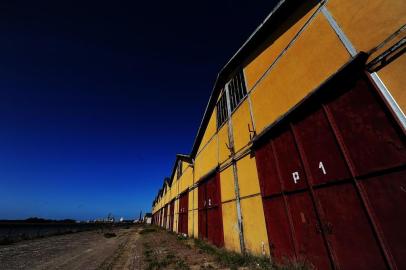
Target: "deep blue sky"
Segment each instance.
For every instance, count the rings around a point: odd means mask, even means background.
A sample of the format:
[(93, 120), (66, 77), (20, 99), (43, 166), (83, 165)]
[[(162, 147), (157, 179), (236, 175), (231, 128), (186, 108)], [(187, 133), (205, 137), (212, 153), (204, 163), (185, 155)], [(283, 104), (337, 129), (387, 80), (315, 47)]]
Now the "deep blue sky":
[(150, 211), (151, 203), (165, 176), (170, 174), (176, 153), (189, 153), (213, 85), (218, 72), (272, 9), (274, 1), (269, 0), (247, 1), (107, 1), (1, 1), (0, 7), (0, 220), (31, 217), (88, 219), (106, 216), (110, 212), (119, 217), (134, 218), (140, 210)]

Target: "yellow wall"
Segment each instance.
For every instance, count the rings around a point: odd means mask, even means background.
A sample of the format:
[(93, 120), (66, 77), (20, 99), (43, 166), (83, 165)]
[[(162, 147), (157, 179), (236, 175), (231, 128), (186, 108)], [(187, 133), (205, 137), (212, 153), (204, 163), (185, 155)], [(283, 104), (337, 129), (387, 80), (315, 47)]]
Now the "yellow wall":
[(406, 1), (402, 0), (372, 0), (364, 1), (342, 0), (330, 0), (327, 5), (327, 7), (339, 25), (358, 51), (364, 51), (366, 52), (375, 47), (390, 35), (400, 28), (406, 21)]
[(217, 141), (215, 140), (211, 140), (206, 146), (198, 155), (195, 160), (195, 179), (198, 180), (213, 169), (218, 165), (217, 154)]
[(189, 209), (188, 216), (188, 235), (192, 237), (194, 236), (197, 237), (198, 235), (198, 225), (197, 221), (198, 221), (197, 217), (198, 211), (197, 212), (198, 206), (198, 202), (197, 198), (198, 194), (198, 190), (199, 189), (195, 188), (189, 192), (188, 205), (188, 211)]
[(247, 155), (237, 162), (237, 171), (240, 194), (240, 197), (249, 196), (260, 193), (260, 189), (255, 158), (254, 156)]
[(221, 200), (222, 202), (231, 200), (235, 199), (235, 195), (234, 180), (232, 165), (220, 173), (220, 180)]
[(211, 116), (204, 134), (202, 140), (198, 149), (198, 153), (200, 151), (215, 134), (217, 130), (216, 121), (216, 111), (214, 110), (211, 114)]
[[(256, 82), (268, 68), (269, 66), (283, 50), (289, 43), (295, 35), (315, 11), (319, 5), (316, 5), (301, 18), (296, 18), (303, 12), (299, 10), (296, 12), (284, 23), (278, 28), (280, 29), (275, 29), (275, 34), (270, 35), (270, 40), (267, 42), (272, 44), (266, 48), (245, 67), (244, 72), (246, 76), (246, 82), (248, 90), (252, 88)], [(307, 1), (306, 5), (312, 5), (314, 1)], [(282, 34), (279, 32), (285, 30)], [(297, 23), (293, 21), (298, 20)]]
[(230, 201), (232, 202), (224, 203), (222, 205), (223, 228), (224, 234), (224, 240), (225, 248), (235, 251), (240, 252), (240, 246), (238, 229), (238, 225), (236, 207), (236, 202), (234, 201)]
[(243, 215), (244, 241), (247, 252), (258, 255), (262, 255), (264, 253), (269, 255), (269, 245), (267, 235), (265, 220), (261, 196), (256, 196), (247, 198), (241, 200), (241, 208)]
[(179, 194), (183, 193), (186, 190), (191, 186), (193, 185), (193, 168), (189, 166), (183, 171), (183, 173), (179, 180)]
[(406, 82), (405, 78), (406, 64), (406, 56), (404, 53), (403, 55), (379, 71), (378, 70), (378, 74), (395, 99), (402, 110), (406, 113), (406, 87), (405, 89)]
[(218, 132), (218, 161), (219, 163), (223, 163), (226, 159), (228, 159), (230, 154), (230, 150), (227, 147), (227, 145), (231, 146), (230, 145), (228, 137), (228, 123), (225, 123)]
[(285, 113), (330, 76), (349, 60), (349, 55), (330, 26), (325, 18), (319, 13), (314, 21), (310, 24), (306, 31), (299, 37), (294, 45), (286, 53), (274, 67), (268, 75), (258, 85), (252, 94), (252, 100), (257, 132), (261, 131), (267, 126), (272, 123)]
[(234, 141), (234, 147), (236, 152), (246, 146), (250, 141), (250, 133), (248, 129), (248, 124), (252, 131), (253, 127), (251, 120), (248, 101), (249, 100), (245, 99), (232, 116), (233, 135)]

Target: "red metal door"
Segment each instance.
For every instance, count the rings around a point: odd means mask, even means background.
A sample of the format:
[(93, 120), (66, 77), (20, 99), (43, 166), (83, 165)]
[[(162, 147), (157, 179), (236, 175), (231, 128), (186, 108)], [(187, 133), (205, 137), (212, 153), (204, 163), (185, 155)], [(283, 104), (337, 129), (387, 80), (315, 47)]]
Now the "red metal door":
[(279, 194), (282, 192), (279, 178), (276, 167), (276, 163), (272, 147), (272, 144), (269, 142), (263, 146), (255, 152), (259, 181), (261, 189), (261, 193), (263, 197), (270, 196), (270, 195)]
[(406, 216), (400, 213), (404, 209), (405, 201), (404, 193), (406, 157), (406, 139), (404, 131), (399, 126), (378, 93), (365, 75), (349, 87), (352, 88), (337, 99), (328, 103), (328, 108), (337, 127), (337, 132), (342, 139), (342, 143), (348, 154), (348, 159), (353, 167), (353, 171), (361, 188), (361, 193), (364, 197), (365, 204), (380, 240), (387, 259), (391, 265), (401, 269), (406, 268), (406, 251), (404, 243), (405, 238), (404, 229), (406, 225)]
[(341, 269), (385, 269), (386, 267), (384, 259), (379, 248), (379, 245), (374, 235), (372, 228), (369, 223), (368, 218), (354, 187), (352, 183), (317, 189), (316, 194), (320, 202), (324, 216), (323, 226), (328, 240), (331, 245), (337, 260), (336, 262)]
[(406, 170), (403, 168), (402, 170), (365, 179), (360, 182), (367, 195), (369, 201), (378, 227), (382, 232), (385, 237), (385, 241), (389, 248), (390, 255), (393, 257), (398, 269), (406, 269), (406, 185)]
[(164, 206), (163, 217), (163, 222), (162, 227), (165, 228), (167, 227), (167, 211), (168, 213), (167, 208), (168, 205), (166, 205)]
[(186, 190), (186, 192), (180, 195), (179, 202), (179, 233), (188, 234), (188, 193)]
[[(327, 269), (332, 265), (339, 269), (385, 269), (389, 267), (399, 269), (406, 269), (406, 206), (406, 137), (403, 129), (398, 125), (390, 111), (366, 76), (354, 73), (335, 84), (327, 84), (332, 89), (301, 104), (298, 110), (292, 113), (273, 129), (273, 138), (256, 151), (256, 159), (271, 251), (278, 258), (291, 255), (293, 248), (286, 240), (291, 234), (297, 254), (306, 257), (320, 269)], [(284, 199), (287, 203), (288, 211), (284, 209)], [(281, 182), (281, 187), (277, 180), (278, 176)], [(354, 81), (349, 80), (353, 75)]]
[(316, 185), (350, 178), (351, 176), (346, 164), (343, 154), (342, 154), (329, 122), (321, 106), (316, 107), (313, 105), (308, 109), (308, 113), (306, 117), (295, 121), (294, 128), (298, 143), (303, 149), (309, 171), (311, 175), (311, 182)]
[(207, 209), (207, 236), (210, 242), (217, 246), (221, 247), (224, 243), (222, 218), (220, 198), (220, 192), (219, 175), (218, 173), (207, 181), (206, 193)]
[(286, 211), (284, 199), (282, 196), (278, 196), (270, 198), (264, 198), (263, 200), (266, 223), (269, 242), (271, 254), (276, 261), (280, 263), (284, 262), (285, 258), (290, 258), (295, 257), (294, 245), (289, 222), (288, 215)]
[(164, 228), (167, 229), (168, 229), (169, 225), (168, 227), (169, 221), (169, 204), (167, 204), (165, 208), (165, 215)]
[(281, 132), (273, 141), (273, 146), (277, 163), (279, 170), (279, 175), (281, 180), (282, 186), (283, 191), (293, 191), (306, 188), (307, 184), (306, 178), (296, 145), (293, 135), (289, 128), (287, 126), (281, 130)]
[(351, 89), (336, 99), (328, 103), (328, 107), (333, 117), (354, 166), (356, 176), (364, 175), (370, 173), (376, 172), (406, 164), (406, 149), (404, 133), (400, 131), (395, 121), (373, 88), (371, 84), (365, 77), (356, 81), (353, 85), (345, 86)]
[(206, 239), (215, 245), (220, 247), (224, 245), (223, 227), (222, 220), (220, 190), (219, 179), (219, 175), (218, 173), (206, 180), (199, 185), (198, 195), (199, 215), (199, 238)]
[(175, 202), (173, 199), (170, 204), (170, 213), (169, 226), (169, 230), (172, 231), (173, 231), (174, 219), (174, 212)]
[(199, 184), (198, 189), (198, 230), (199, 238), (202, 239), (207, 239), (208, 235), (207, 234), (207, 217), (206, 196), (206, 190), (207, 182), (203, 182)]
[(300, 258), (308, 259), (317, 269), (331, 269), (328, 252), (323, 241), (321, 226), (316, 216), (311, 199), (308, 192), (299, 192), (301, 193), (290, 194), (287, 198), (292, 219), (293, 229), (293, 233), (297, 243), (297, 251)]

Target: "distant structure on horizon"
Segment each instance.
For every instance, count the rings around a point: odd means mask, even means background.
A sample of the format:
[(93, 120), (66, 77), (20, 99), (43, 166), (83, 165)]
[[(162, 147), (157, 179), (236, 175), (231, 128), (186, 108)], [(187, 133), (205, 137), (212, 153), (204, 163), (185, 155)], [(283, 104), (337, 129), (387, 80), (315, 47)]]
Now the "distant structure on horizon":
[(277, 263), (289, 257), (295, 259), (305, 258), (318, 269), (406, 269), (406, 195), (406, 117), (403, 113), (406, 109), (406, 41), (406, 1), (394, 0), (354, 1), (350, 0), (306, 1), (282, 0), (218, 74), (190, 154), (177, 154), (170, 176), (165, 179), (152, 204), (153, 223), (172, 231), (208, 241), (220, 247), (239, 252), (271, 256)]

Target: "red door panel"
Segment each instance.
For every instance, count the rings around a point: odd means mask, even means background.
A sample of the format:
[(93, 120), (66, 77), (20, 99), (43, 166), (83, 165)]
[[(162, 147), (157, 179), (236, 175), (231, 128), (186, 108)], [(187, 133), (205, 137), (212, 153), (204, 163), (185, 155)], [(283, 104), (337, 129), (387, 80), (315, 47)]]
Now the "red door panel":
[(207, 182), (204, 182), (199, 184), (198, 189), (198, 230), (199, 238), (203, 239), (207, 239), (207, 219), (206, 198), (206, 190)]
[(281, 193), (281, 187), (279, 178), (276, 167), (276, 163), (272, 147), (272, 144), (269, 142), (259, 148), (255, 153), (257, 168), (260, 186), (262, 196), (268, 196), (274, 194)]
[(181, 195), (180, 194), (179, 205), (179, 232), (185, 234), (189, 233), (188, 232), (188, 192), (186, 192)]
[(298, 252), (300, 257), (308, 258), (311, 263), (318, 269), (322, 270), (327, 269), (331, 269), (329, 258), (322, 236), (321, 228), (316, 216), (311, 199), (307, 191), (287, 196), (290, 211), (294, 228), (294, 234), (298, 247)]
[(219, 175), (220, 174), (216, 174), (210, 179), (206, 183), (206, 197), (207, 219), (207, 236), (210, 242), (219, 247), (223, 245), (223, 229), (221, 211), (220, 198)]
[(169, 209), (169, 205), (166, 205), (165, 207), (164, 224), (163, 226), (166, 230), (168, 226), (168, 218), (169, 214), (168, 216)]
[(312, 179), (314, 184), (319, 184), (341, 179), (349, 178), (350, 174), (348, 170), (343, 156), (340, 150), (332, 130), (326, 117), (322, 109), (320, 108), (314, 110), (305, 118), (300, 120), (294, 124), (295, 130), (297, 136), (298, 142), (302, 147), (307, 160)]
[(200, 183), (198, 187), (198, 208), (201, 209), (205, 208), (206, 206), (206, 188), (207, 182), (202, 182), (204, 183)]
[(360, 175), (404, 164), (406, 164), (406, 150), (404, 138), (395, 127), (396, 123), (392, 119), (382, 102), (378, 100), (378, 96), (373, 91), (371, 84), (366, 79), (355, 82), (351, 90), (341, 96), (328, 104), (340, 133), (343, 138), (358, 174)]
[(377, 240), (373, 234), (372, 228), (369, 222), (365, 211), (362, 206), (353, 184), (344, 184), (316, 190), (316, 194), (322, 207), (325, 219), (323, 223), (328, 240), (332, 246), (338, 263), (341, 269), (363, 269), (367, 270), (374, 269), (386, 269), (384, 259), (379, 248)]
[(263, 200), (264, 209), (267, 229), (268, 237), (270, 248), (271, 254), (279, 263), (283, 262), (285, 257), (290, 258), (295, 258), (294, 246), (290, 228), (289, 222), (283, 197), (279, 195), (279, 197), (268, 198)]
[(174, 225), (173, 227), (174, 223), (174, 213), (175, 201), (173, 200), (170, 204), (170, 219), (169, 230), (172, 231), (173, 231)]
[(219, 180), (219, 174), (217, 174), (212, 177), (199, 185), (198, 195), (199, 209), (199, 222), (198, 220), (199, 228), (199, 237), (204, 239), (208, 239), (212, 243), (218, 246), (223, 246), (224, 241), (221, 208), (221, 204)]
[(290, 130), (286, 129), (277, 137), (273, 141), (273, 148), (274, 148), (282, 182), (282, 188), (286, 191), (291, 191), (306, 188), (307, 186), (305, 174), (302, 166), (299, 154), (297, 150), (293, 136)]
[(219, 207), (212, 207), (214, 208), (209, 208), (207, 211), (207, 219), (208, 223), (207, 230), (208, 240), (213, 244), (219, 247), (222, 247), (224, 243), (223, 237), (222, 224), (221, 213)]
[(206, 188), (206, 206), (207, 208), (214, 207), (219, 205), (218, 188), (217, 182), (215, 177), (207, 181)]
[(202, 239), (207, 239), (207, 209), (202, 209), (198, 211), (198, 230), (199, 238)]
[(399, 269), (406, 269), (406, 171), (404, 170), (399, 172), (396, 172), (360, 181), (368, 196), (369, 202), (372, 207), (372, 210), (380, 228), (384, 232), (384, 237), (390, 249), (390, 251)]

